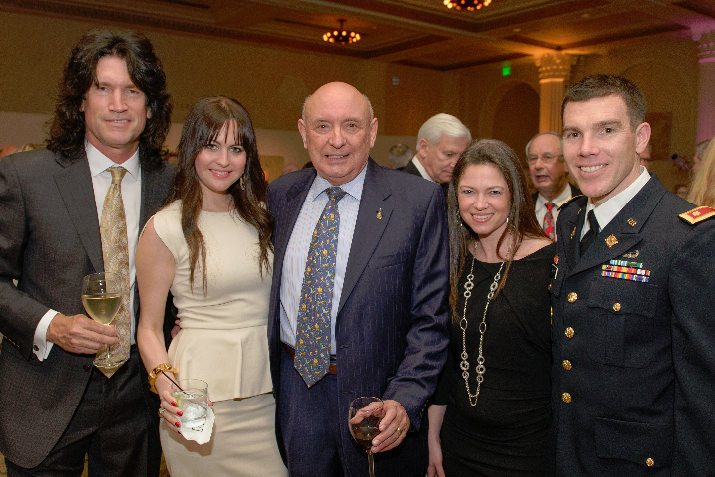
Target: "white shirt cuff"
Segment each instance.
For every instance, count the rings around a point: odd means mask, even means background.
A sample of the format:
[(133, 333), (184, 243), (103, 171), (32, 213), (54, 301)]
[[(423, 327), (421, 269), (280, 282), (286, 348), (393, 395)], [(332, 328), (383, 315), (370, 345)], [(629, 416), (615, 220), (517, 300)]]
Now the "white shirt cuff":
[(52, 320), (58, 313), (56, 310), (49, 310), (42, 318), (38, 324), (34, 334), (33, 347), (33, 351), (40, 362), (47, 358), (53, 346), (53, 342), (48, 342), (46, 336), (49, 325)]

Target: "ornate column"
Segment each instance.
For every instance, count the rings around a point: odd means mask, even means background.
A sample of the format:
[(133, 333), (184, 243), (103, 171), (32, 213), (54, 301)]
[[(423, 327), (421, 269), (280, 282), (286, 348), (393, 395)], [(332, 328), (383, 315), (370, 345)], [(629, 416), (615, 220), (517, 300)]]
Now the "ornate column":
[(696, 143), (710, 138), (715, 137), (715, 28), (710, 27), (708, 30), (692, 30), (692, 39), (697, 42), (698, 74), (698, 99), (697, 130)]
[(540, 109), (539, 132), (550, 131), (561, 132), (561, 124), (560, 109), (563, 96), (565, 83), (569, 76), (573, 59), (570, 55), (558, 52), (543, 54), (534, 61), (539, 69), (540, 97)]

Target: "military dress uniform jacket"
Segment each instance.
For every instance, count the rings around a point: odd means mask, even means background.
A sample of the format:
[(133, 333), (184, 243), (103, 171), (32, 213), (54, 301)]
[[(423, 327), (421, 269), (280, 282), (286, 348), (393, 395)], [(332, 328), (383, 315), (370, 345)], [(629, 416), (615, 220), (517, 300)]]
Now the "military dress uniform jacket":
[(576, 198), (562, 208), (557, 225), (559, 237), (551, 287), (553, 312), (552, 331), (553, 349), (553, 427), (556, 475), (632, 476), (645, 475), (703, 476), (715, 474), (715, 292), (715, 219), (689, 222), (678, 215), (695, 207), (665, 190), (654, 175), (649, 181), (600, 232), (584, 255), (580, 257), (580, 236), (586, 213), (586, 197)]

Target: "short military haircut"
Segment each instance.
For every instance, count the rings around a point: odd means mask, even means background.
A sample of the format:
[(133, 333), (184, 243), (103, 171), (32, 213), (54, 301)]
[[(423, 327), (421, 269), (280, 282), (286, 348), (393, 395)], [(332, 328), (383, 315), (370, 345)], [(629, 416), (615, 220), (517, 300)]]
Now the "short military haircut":
[(561, 108), (561, 115), (562, 121), (565, 107), (569, 102), (581, 102), (596, 98), (612, 95), (617, 95), (621, 97), (626, 104), (631, 126), (635, 128), (645, 121), (646, 103), (644, 95), (638, 86), (628, 79), (614, 75), (596, 74), (584, 78), (570, 87), (565, 93)]

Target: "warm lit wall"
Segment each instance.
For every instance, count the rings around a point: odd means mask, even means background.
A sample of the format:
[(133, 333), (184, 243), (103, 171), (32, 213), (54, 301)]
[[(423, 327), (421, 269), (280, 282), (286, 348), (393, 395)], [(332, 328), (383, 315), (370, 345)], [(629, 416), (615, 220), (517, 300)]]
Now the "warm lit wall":
[[(175, 147), (181, 123), (195, 101), (204, 95), (225, 94), (238, 98), (251, 113), (258, 135), (260, 154), (280, 157), (299, 166), (307, 161), (296, 124), (304, 97), (326, 81), (340, 80), (354, 84), (371, 98), (380, 125), (378, 139), (373, 155), (380, 163), (386, 163), (387, 151), (392, 144), (403, 142), (414, 148), (414, 136), (423, 121), (437, 112), (448, 112), (461, 118), (475, 137), (497, 137), (505, 139), (522, 158), (525, 139), (536, 133), (538, 126), (538, 103), (533, 104), (539, 88), (537, 67), (528, 59), (513, 62), (511, 76), (501, 77), (501, 65), (496, 64), (445, 72), (434, 71), (367, 60), (351, 59), (330, 55), (261, 47), (255, 44), (147, 30), (164, 65), (175, 106), (172, 120), (176, 123), (168, 141), (169, 148)], [(79, 21), (0, 12), (1, 43), (0, 66), (3, 76), (0, 86), (0, 145), (43, 141), (42, 121), (52, 112), (55, 87), (70, 48), (85, 31), (104, 25)], [(655, 151), (659, 160), (675, 152), (688, 157), (692, 155), (695, 138), (697, 83), (696, 45), (687, 37), (676, 39), (655, 37), (624, 47), (615, 48), (606, 55), (582, 57), (572, 70), (572, 81), (595, 72), (623, 74), (639, 83), (645, 92), (651, 112), (668, 114), (672, 124), (668, 151)], [(667, 160), (656, 161), (655, 170), (668, 187), (687, 180), (687, 174), (676, 171)], [(392, 85), (393, 75), (399, 78), (399, 86)]]
[[(305, 96), (327, 81), (345, 81), (355, 85), (370, 97), (379, 121), (379, 136), (373, 155), (380, 163), (386, 163), (388, 148), (399, 141), (414, 147), (416, 131), (426, 118), (441, 111), (442, 98), (452, 94), (450, 87), (458, 76), (403, 66), (396, 68), (382, 62), (348, 59), (336, 56), (259, 47), (253, 44), (178, 35), (152, 31), (147, 33), (164, 65), (170, 90), (174, 99), (173, 122), (182, 123), (191, 107), (200, 97), (216, 94), (230, 95), (241, 101), (250, 113), (257, 130), (275, 131), (259, 147), (261, 154), (283, 155), (289, 163), (304, 164), (307, 160), (297, 130), (297, 122)], [(0, 144), (32, 142), (41, 142), (44, 137), (40, 123), (25, 116), (19, 121), (8, 113), (52, 114), (53, 97), (63, 64), (71, 47), (84, 32), (103, 25), (70, 20), (12, 14), (0, 12), (0, 27), (4, 33), (0, 67), (4, 74), (0, 87), (0, 128)], [(18, 134), (14, 124), (30, 127), (31, 133)], [(391, 86), (391, 77), (398, 73), (402, 83), (398, 86)], [(174, 147), (173, 133), (169, 140), (169, 147)], [(446, 102), (458, 106), (455, 100)]]

